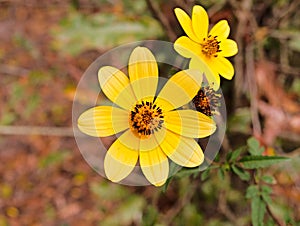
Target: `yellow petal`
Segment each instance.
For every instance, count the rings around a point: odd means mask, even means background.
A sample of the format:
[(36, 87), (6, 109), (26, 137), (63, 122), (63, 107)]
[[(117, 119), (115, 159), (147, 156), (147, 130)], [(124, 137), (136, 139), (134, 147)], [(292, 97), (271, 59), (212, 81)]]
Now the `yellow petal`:
[(212, 134), (216, 130), (216, 126), (213, 120), (209, 117), (199, 112), (192, 110), (179, 110), (175, 111), (171, 111), (166, 113), (164, 119), (164, 124), (167, 129), (172, 131), (180, 135), (193, 138), (201, 138), (206, 137)]
[(130, 149), (125, 146), (117, 139), (108, 150), (104, 160), (104, 165), (105, 173), (108, 179), (114, 182), (119, 182), (130, 174), (134, 168), (137, 162), (138, 158), (138, 151)]
[(178, 53), (184, 57), (189, 58), (196, 57), (194, 56), (198, 56), (202, 53), (200, 53), (201, 49), (200, 45), (192, 40), (186, 36), (182, 36), (176, 40), (174, 44), (174, 48)]
[(230, 39), (226, 39), (222, 41), (221, 40), (220, 46), (221, 52), (218, 53), (218, 55), (225, 57), (230, 57), (236, 54), (237, 54), (238, 50), (238, 49), (237, 45), (235, 41)]
[(160, 186), (164, 184), (166, 181), (168, 177), (169, 171), (169, 165), (167, 156), (165, 155), (159, 146), (158, 147), (152, 150), (148, 151), (141, 151), (140, 154), (140, 163), (142, 171), (145, 176), (150, 183), (156, 186)]
[(222, 77), (227, 78), (225, 79), (231, 80), (234, 74), (234, 69), (230, 61), (227, 59), (223, 57), (216, 57), (213, 64), (215, 68)]
[(219, 41), (225, 39), (229, 36), (230, 30), (230, 28), (227, 21), (226, 20), (222, 20), (220, 21), (213, 27), (209, 33), (209, 35), (214, 36), (212, 37), (217, 36), (217, 40)]
[(156, 99), (155, 103), (162, 108), (163, 112), (166, 112), (170, 110), (175, 109), (182, 106), (192, 100), (199, 90), (201, 86), (202, 82), (202, 73), (198, 70), (189, 69), (187, 70), (181, 71), (172, 76), (164, 86)]
[(129, 128), (129, 116), (128, 112), (122, 109), (109, 106), (97, 106), (86, 111), (82, 113), (78, 119), (78, 128), (84, 133), (91, 136), (99, 137), (103, 137), (112, 135), (120, 132), (124, 130)]
[(135, 94), (138, 100), (144, 97), (153, 96), (155, 95), (158, 81), (158, 68), (157, 63), (153, 55), (150, 50), (144, 47), (136, 47), (132, 52), (129, 59), (128, 68), (129, 78)]
[(120, 137), (118, 139), (122, 144), (123, 145), (130, 149), (137, 150), (141, 149), (140, 148), (140, 139), (134, 135), (130, 129), (121, 134)]
[(201, 41), (195, 34), (193, 30), (192, 22), (188, 14), (181, 9), (179, 8), (175, 8), (174, 12), (180, 24), (184, 31), (193, 41), (197, 42)]
[(152, 134), (149, 138), (143, 139), (141, 139), (134, 134), (130, 129), (126, 131), (118, 138), (122, 144), (126, 146), (131, 149), (143, 151), (148, 151), (157, 148), (159, 145), (164, 139), (166, 135), (166, 130), (163, 126), (162, 128), (155, 132), (155, 136), (153, 135)]
[(123, 72), (116, 68), (109, 66), (104, 66), (99, 70), (98, 74), (98, 78), (101, 88), (106, 96), (113, 102), (122, 107), (125, 109), (127, 109), (131, 108), (136, 101), (135, 96), (130, 86), (129, 79)]
[(209, 21), (208, 16), (206, 10), (202, 7), (198, 5), (197, 5), (193, 7), (192, 16), (192, 24), (193, 30), (195, 34), (198, 38), (200, 40), (202, 40), (207, 37), (208, 31)]
[(172, 161), (181, 166), (188, 167), (194, 167), (198, 166), (202, 163), (204, 159), (204, 155), (203, 152), (197, 142), (192, 138), (184, 137), (172, 132), (168, 130), (167, 131), (167, 135), (164, 141), (162, 142), (160, 146), (163, 151)]
[(210, 66), (210, 61), (206, 61), (206, 63), (203, 62), (199, 57), (197, 58), (195, 57), (190, 60), (189, 67), (191, 69), (197, 69), (202, 70), (209, 84), (214, 90), (218, 90), (220, 86), (220, 78), (217, 72), (216, 73), (213, 66), (214, 65)]

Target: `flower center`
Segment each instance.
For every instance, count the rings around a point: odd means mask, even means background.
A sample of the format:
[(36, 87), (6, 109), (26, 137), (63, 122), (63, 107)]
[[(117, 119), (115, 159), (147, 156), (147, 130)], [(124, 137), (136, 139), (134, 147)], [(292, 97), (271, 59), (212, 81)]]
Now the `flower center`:
[(195, 106), (197, 111), (202, 113), (208, 116), (211, 116), (216, 114), (219, 115), (218, 108), (220, 106), (220, 102), (221, 94), (216, 93), (211, 87), (207, 86), (201, 89), (200, 89), (196, 96), (192, 100)]
[(210, 58), (212, 56), (216, 57), (219, 55), (216, 53), (221, 52), (220, 47), (220, 45), (218, 45), (222, 42), (217, 40), (217, 36), (212, 37), (210, 34), (208, 37), (203, 39), (203, 43), (199, 45), (203, 46), (202, 47), (202, 53), (206, 56)]
[(157, 131), (162, 128), (162, 125), (164, 121), (163, 119), (164, 117), (161, 108), (151, 102), (147, 101), (141, 101), (141, 103), (137, 103), (134, 107), (134, 108), (130, 113), (130, 115), (129, 122), (131, 130), (135, 135), (141, 139), (145, 139), (150, 137), (155, 131)]

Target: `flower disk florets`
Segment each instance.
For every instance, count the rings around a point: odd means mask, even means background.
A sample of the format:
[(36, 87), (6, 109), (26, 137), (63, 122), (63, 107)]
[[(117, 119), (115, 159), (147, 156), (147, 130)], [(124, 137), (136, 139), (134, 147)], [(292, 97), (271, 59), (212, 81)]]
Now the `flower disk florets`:
[(162, 113), (162, 109), (155, 104), (151, 102), (147, 101), (140, 101), (142, 102), (136, 104), (134, 108), (130, 113), (130, 119), (129, 121), (132, 132), (137, 136), (142, 139), (145, 139), (150, 137), (150, 135), (159, 130), (162, 126), (164, 117)]

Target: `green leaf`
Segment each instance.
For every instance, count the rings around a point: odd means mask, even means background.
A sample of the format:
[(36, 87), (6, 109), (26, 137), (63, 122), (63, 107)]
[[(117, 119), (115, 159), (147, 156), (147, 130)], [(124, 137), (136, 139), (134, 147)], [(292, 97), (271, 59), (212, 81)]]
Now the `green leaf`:
[(157, 220), (158, 214), (158, 210), (154, 207), (156, 206), (151, 205), (147, 205), (143, 214), (143, 221), (142, 226), (150, 226), (155, 225), (155, 223)]
[(262, 147), (260, 147), (260, 143), (259, 142), (256, 138), (252, 137), (247, 140), (247, 144), (249, 149), (248, 150), (250, 154), (254, 156), (258, 155), (262, 155), (262, 154), (264, 150), (264, 148)]
[(207, 168), (206, 170), (201, 173), (201, 181), (202, 181), (206, 180), (209, 176), (210, 172), (210, 168)]
[[(188, 175), (186, 174), (190, 175), (187, 173), (182, 173), (182, 171), (188, 171), (184, 169), (182, 169), (182, 167), (171, 161), (170, 163), (169, 170), (169, 177), (166, 182), (162, 187), (162, 191), (165, 192), (166, 192), (169, 184), (172, 180), (174, 176), (178, 177), (182, 177)], [(183, 170), (180, 170), (181, 169)]]
[(241, 180), (247, 181), (250, 180), (250, 176), (249, 172), (245, 171), (241, 168), (237, 166), (233, 165), (231, 165), (231, 168), (234, 173), (239, 176)]
[(166, 180), (165, 184), (161, 187), (163, 193), (165, 193), (167, 190), (168, 186), (173, 179), (175, 177), (170, 177)]
[(262, 176), (261, 178), (265, 183), (270, 184), (275, 184), (276, 179), (274, 177), (267, 175)]
[(198, 168), (193, 168), (191, 169), (187, 168), (183, 169), (176, 174), (175, 176), (179, 178), (190, 176), (190, 175), (195, 174), (200, 172), (199, 168), (197, 167)]
[(221, 166), (218, 170), (218, 173), (217, 173), (220, 180), (224, 180), (225, 176), (225, 173), (223, 168)]
[(259, 196), (259, 190), (257, 185), (250, 185), (247, 189), (246, 194), (246, 198), (248, 199), (253, 198)]
[(258, 196), (254, 197), (253, 197), (251, 201), (251, 213), (252, 225), (255, 226), (261, 226), (265, 225), (263, 223), (264, 217), (266, 210), (266, 205), (264, 201)]
[(169, 177), (171, 177), (176, 175), (182, 171), (183, 169), (181, 168), (183, 167), (177, 164), (172, 161), (171, 160), (169, 167)]
[(132, 19), (126, 14), (122, 14), (104, 13), (85, 16), (75, 11), (71, 11), (65, 19), (60, 24), (60, 26), (51, 30), (56, 40), (53, 40), (52, 47), (72, 55), (76, 55), (83, 51), (83, 50), (97, 48), (104, 49), (111, 48), (118, 45), (139, 40), (152, 39), (164, 35), (160, 25), (155, 19), (144, 13), (136, 19)]
[(274, 221), (272, 220), (274, 219), (268, 219), (265, 225), (266, 226), (272, 226), (276, 225)]
[(239, 161), (244, 168), (249, 169), (254, 169), (267, 167), (274, 164), (279, 163), (286, 160), (288, 160), (290, 159), (285, 157), (279, 156), (244, 156), (246, 157), (242, 157)]
[(246, 148), (244, 147), (239, 147), (239, 148), (235, 150), (228, 153), (226, 157), (227, 161), (230, 162), (235, 162), (237, 158), (241, 155), (242, 151)]
[(261, 190), (261, 194), (263, 199), (266, 203), (271, 203), (272, 200), (271, 199), (270, 194), (272, 193), (272, 189), (268, 186), (262, 186)]

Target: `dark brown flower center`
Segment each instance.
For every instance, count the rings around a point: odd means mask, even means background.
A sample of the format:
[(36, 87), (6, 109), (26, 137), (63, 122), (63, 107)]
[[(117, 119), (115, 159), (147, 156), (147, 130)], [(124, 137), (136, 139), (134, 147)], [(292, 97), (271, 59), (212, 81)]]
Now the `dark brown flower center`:
[(203, 39), (203, 43), (199, 45), (203, 46), (202, 47), (202, 50), (201, 50), (204, 55), (209, 58), (213, 56), (213, 57), (217, 57), (218, 56), (218, 52), (221, 52), (220, 47), (220, 43), (222, 42), (217, 40), (217, 36), (212, 37), (210, 34), (208, 37)]
[(134, 108), (130, 113), (130, 117), (129, 121), (131, 130), (135, 135), (141, 139), (145, 139), (150, 137), (155, 131), (157, 131), (162, 128), (162, 125), (164, 121), (163, 118), (164, 118), (163, 113), (161, 108), (151, 102), (147, 101), (140, 101), (142, 102), (136, 104)]

